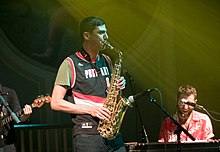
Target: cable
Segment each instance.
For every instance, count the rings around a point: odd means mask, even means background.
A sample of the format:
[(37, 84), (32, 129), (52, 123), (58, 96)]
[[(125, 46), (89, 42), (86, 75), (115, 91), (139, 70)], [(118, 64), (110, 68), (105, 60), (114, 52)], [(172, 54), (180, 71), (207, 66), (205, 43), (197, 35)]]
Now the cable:
[(207, 111), (209, 110), (206, 110), (203, 106), (199, 105), (200, 106), (196, 106), (197, 108), (202, 110), (206, 112), (210, 117), (212, 119), (215, 121), (220, 122), (220, 119), (215, 118)]

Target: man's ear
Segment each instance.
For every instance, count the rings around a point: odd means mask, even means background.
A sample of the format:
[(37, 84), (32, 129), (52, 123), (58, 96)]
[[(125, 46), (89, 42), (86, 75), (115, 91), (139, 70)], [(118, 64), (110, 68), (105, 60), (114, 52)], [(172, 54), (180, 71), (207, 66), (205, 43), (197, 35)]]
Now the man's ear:
[(85, 32), (84, 31), (83, 36), (85, 40), (89, 40), (90, 38), (90, 33), (89, 32)]

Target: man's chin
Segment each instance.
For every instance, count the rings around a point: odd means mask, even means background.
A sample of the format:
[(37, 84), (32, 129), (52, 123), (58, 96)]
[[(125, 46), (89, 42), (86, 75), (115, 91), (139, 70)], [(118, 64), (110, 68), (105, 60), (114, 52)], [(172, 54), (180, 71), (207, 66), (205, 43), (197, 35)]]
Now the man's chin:
[(191, 113), (192, 112), (184, 112), (181, 114), (185, 117), (189, 117)]

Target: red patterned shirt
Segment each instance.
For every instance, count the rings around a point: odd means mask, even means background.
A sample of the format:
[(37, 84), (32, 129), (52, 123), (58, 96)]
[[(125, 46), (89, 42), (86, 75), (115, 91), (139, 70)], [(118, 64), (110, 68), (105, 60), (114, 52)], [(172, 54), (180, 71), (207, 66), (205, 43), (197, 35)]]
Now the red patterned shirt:
[[(183, 129), (184, 128), (197, 140), (206, 140), (211, 138), (214, 137), (212, 125), (211, 121), (207, 115), (206, 114), (195, 111), (192, 111), (192, 112), (189, 118), (187, 118), (191, 120), (187, 121), (189, 125), (188, 125), (187, 129), (185, 125), (186, 124), (181, 124), (178, 117), (177, 114), (176, 114), (172, 117), (182, 125)], [(158, 141), (161, 142), (176, 142), (177, 140), (177, 135), (173, 133), (175, 131), (177, 127), (170, 118), (166, 118), (163, 122), (160, 129), (160, 136)], [(183, 132), (181, 132), (180, 136), (180, 140), (183, 141), (191, 141), (190, 137), (189, 137)]]

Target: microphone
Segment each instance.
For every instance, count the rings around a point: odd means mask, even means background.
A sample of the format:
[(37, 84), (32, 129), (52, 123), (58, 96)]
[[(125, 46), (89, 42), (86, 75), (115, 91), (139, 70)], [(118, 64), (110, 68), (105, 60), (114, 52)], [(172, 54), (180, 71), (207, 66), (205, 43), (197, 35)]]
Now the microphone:
[(179, 101), (181, 101), (181, 104), (185, 104), (198, 108), (202, 108), (204, 107), (195, 103), (189, 102), (185, 99), (183, 98)]
[(145, 91), (132, 96), (130, 96), (129, 95), (128, 100), (132, 103), (136, 102), (134, 101), (137, 100), (145, 96), (149, 96), (151, 92), (152, 91), (156, 89), (149, 89)]

